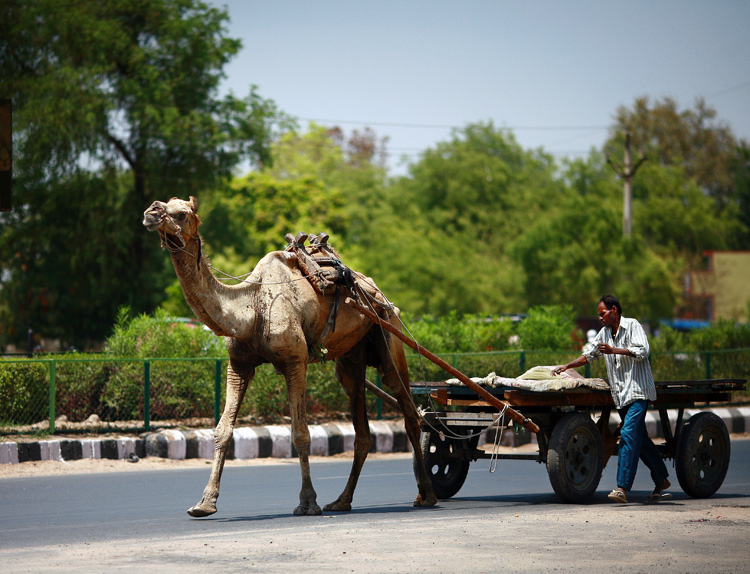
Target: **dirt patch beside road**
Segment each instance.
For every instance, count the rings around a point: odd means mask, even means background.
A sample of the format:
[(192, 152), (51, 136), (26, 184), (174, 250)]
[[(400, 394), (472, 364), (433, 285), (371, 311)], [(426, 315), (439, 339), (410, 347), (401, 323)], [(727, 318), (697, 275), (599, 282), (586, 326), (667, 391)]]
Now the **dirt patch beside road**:
[[(87, 459), (68, 461), (35, 461), (16, 464), (0, 464), (0, 479), (33, 476), (44, 476), (83, 473), (99, 473), (168, 470), (188, 468), (203, 468), (210, 469), (212, 461), (207, 459), (190, 459), (180, 460), (152, 457), (145, 457), (132, 464), (126, 460)], [(298, 458), (281, 459), (277, 458), (259, 458), (246, 460), (227, 460), (224, 467), (282, 464), (299, 465)], [(352, 459), (353, 451), (330, 456), (311, 456), (311, 462), (316, 463), (338, 460), (345, 458)], [(370, 453), (367, 460), (376, 460), (380, 458), (411, 459), (411, 453)], [(519, 447), (501, 447), (501, 452), (513, 453), (524, 452), (536, 452), (536, 445), (529, 444)]]

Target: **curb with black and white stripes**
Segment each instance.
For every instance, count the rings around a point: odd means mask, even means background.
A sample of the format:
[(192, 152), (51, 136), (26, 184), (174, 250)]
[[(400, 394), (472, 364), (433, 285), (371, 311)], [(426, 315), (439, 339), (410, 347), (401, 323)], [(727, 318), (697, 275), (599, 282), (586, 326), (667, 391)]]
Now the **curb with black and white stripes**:
[[(137, 438), (77, 439), (54, 439), (29, 442), (0, 442), (0, 464), (14, 464), (30, 461), (96, 459), (129, 459), (149, 457), (157, 457), (179, 460), (199, 458), (214, 459), (214, 431), (206, 429), (195, 430), (164, 430), (144, 434)], [(227, 459), (292, 458), (297, 456), (292, 440), (291, 427), (287, 425), (267, 425), (269, 426), (235, 428)], [(309, 425), (311, 440), (310, 455), (329, 456), (354, 450), (354, 428), (352, 423), (333, 424)], [(370, 452), (410, 452), (410, 446), (402, 421), (371, 421), (370, 428), (373, 441)]]
[[(135, 459), (149, 456), (179, 460), (190, 459), (214, 459), (214, 430), (202, 429), (198, 430), (164, 430), (144, 434), (137, 438), (79, 439), (54, 439), (29, 442), (0, 442), (0, 464), (16, 464), (29, 461), (94, 459)], [(292, 458), (297, 456), (292, 441), (291, 427), (287, 425), (267, 425), (269, 426), (235, 428), (227, 458), (242, 460), (261, 458)], [(310, 455), (329, 456), (354, 450), (354, 426), (350, 423), (310, 425)], [(402, 421), (370, 421), (370, 428), (373, 440), (371, 451), (381, 453), (410, 452), (411, 448)], [(691, 416), (700, 412), (712, 412), (722, 419), (730, 433), (750, 433), (750, 407), (731, 408), (685, 409), (683, 420), (687, 421)], [(536, 435), (529, 433), (517, 435), (509, 431), (500, 443), (505, 446), (516, 446), (535, 441)], [(663, 436), (658, 412), (649, 411), (645, 420), (650, 437), (659, 438)], [(615, 411), (610, 417), (610, 425), (613, 429), (620, 423), (619, 417)], [(674, 428), (678, 415), (678, 410), (669, 410), (669, 418)]]

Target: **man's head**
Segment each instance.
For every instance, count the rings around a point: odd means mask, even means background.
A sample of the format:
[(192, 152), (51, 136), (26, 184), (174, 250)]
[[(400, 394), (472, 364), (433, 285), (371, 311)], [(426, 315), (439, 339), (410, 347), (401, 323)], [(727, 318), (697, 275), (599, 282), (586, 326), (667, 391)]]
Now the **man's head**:
[(619, 315), (622, 316), (622, 308), (620, 303), (618, 299), (613, 296), (608, 294), (601, 297), (598, 303), (604, 303), (607, 309), (616, 308)]
[(605, 295), (598, 301), (598, 315), (605, 327), (612, 327), (615, 331), (619, 325), (619, 320), (622, 314), (622, 309), (619, 300), (611, 295)]

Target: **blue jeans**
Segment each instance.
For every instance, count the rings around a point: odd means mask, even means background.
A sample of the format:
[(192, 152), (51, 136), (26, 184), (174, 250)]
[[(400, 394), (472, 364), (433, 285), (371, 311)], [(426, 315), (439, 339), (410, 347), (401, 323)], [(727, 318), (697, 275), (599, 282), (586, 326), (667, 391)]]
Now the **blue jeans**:
[(622, 421), (621, 433), (618, 450), (617, 486), (627, 491), (631, 489), (636, 475), (639, 457), (651, 471), (651, 477), (658, 488), (668, 476), (668, 471), (659, 450), (649, 437), (645, 424), (648, 402), (647, 400), (637, 400), (632, 403), (618, 410)]

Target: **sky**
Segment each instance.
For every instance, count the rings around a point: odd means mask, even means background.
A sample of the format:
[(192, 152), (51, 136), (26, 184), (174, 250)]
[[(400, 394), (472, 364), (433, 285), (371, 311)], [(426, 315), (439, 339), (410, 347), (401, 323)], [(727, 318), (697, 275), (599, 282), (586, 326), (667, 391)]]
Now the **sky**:
[(325, 126), (339, 125), (347, 134), (370, 126), (379, 138), (387, 137), (388, 164), (392, 175), (402, 175), (424, 150), (451, 139), (452, 129), (478, 122), (492, 122), (498, 128), (509, 128), (524, 149), (542, 148), (556, 157), (584, 157), (604, 143), (619, 106), (632, 107), (637, 97), (648, 96), (652, 102), (672, 97), (680, 110), (694, 108), (696, 99), (702, 96), (738, 139), (750, 140), (750, 0), (630, 0), (626, 1), (476, 0), (210, 0), (210, 4), (228, 8), (228, 36), (242, 39), (243, 49), (226, 67), (222, 90), (243, 98), (254, 84), (262, 97), (273, 100), (282, 111), (296, 118), (303, 129), (312, 121)]

